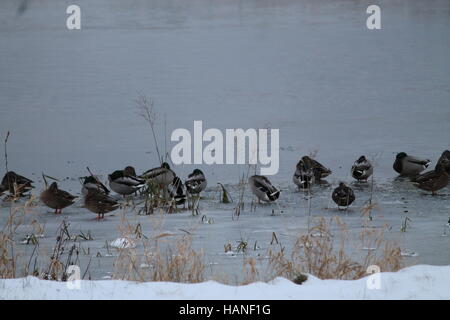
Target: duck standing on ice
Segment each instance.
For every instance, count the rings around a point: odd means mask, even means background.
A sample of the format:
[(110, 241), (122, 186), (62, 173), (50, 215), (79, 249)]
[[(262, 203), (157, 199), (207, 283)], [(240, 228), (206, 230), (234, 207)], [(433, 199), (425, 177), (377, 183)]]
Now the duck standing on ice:
[(267, 202), (272, 202), (278, 199), (281, 191), (274, 187), (267, 177), (259, 175), (254, 175), (249, 178), (249, 183), (252, 191), (254, 195), (258, 198), (258, 202), (262, 201)]
[(333, 191), (332, 195), (332, 199), (338, 206), (339, 211), (341, 207), (345, 207), (345, 209), (355, 200), (355, 196), (353, 190), (342, 182), (340, 182), (338, 187)]
[(168, 163), (164, 162), (160, 167), (158, 167), (148, 170), (141, 175), (140, 178), (151, 181), (155, 182), (158, 186), (162, 187), (166, 187), (171, 184), (176, 176), (174, 172), (171, 169)]
[(129, 169), (127, 170), (117, 170), (108, 176), (110, 186), (113, 191), (123, 196), (129, 195), (134, 193), (145, 185), (145, 181), (136, 177), (136, 176), (132, 175), (133, 172)]
[(107, 188), (100, 180), (93, 176), (86, 176), (88, 177), (84, 177), (84, 179), (81, 192), (83, 196), (87, 195), (89, 190), (95, 190), (103, 193), (107, 195), (111, 192), (107, 189)]
[(188, 177), (185, 182), (186, 188), (188, 193), (192, 195), (193, 194), (199, 194), (205, 189), (207, 185), (207, 181), (202, 171), (198, 169), (195, 169), (192, 173), (188, 175)]
[(307, 168), (311, 169), (313, 172), (315, 177), (315, 181), (318, 182), (328, 176), (333, 172), (317, 161), (313, 159), (308, 156), (304, 156), (300, 161), (303, 162), (304, 167)]
[(72, 195), (66, 191), (59, 189), (57, 183), (53, 182), (49, 187), (40, 194), (40, 198), (43, 203), (47, 206), (55, 210), (55, 214), (61, 214), (63, 209), (73, 204), (77, 197)]
[(393, 165), (393, 169), (402, 176), (406, 176), (413, 177), (418, 175), (427, 168), (431, 161), (427, 159), (421, 159), (408, 155), (404, 152), (401, 152), (396, 155), (396, 158)]
[(293, 183), (297, 185), (299, 189), (308, 189), (314, 184), (315, 180), (315, 176), (312, 167), (306, 165), (305, 161), (300, 160), (297, 164), (296, 166), (296, 170), (293, 176)]
[(351, 173), (352, 177), (359, 181), (367, 181), (367, 180), (373, 173), (373, 166), (369, 160), (363, 155), (355, 161), (351, 169)]
[(115, 199), (98, 189), (88, 189), (87, 193), (84, 200), (84, 204), (87, 209), (92, 212), (98, 214), (98, 218), (99, 220), (104, 218), (104, 214), (118, 209), (120, 205)]
[(437, 191), (447, 186), (449, 182), (449, 176), (446, 170), (450, 164), (450, 160), (444, 157), (440, 159), (436, 165), (435, 169), (417, 176), (412, 180), (414, 185), (420, 189), (427, 191), (431, 191), (432, 195), (436, 195)]

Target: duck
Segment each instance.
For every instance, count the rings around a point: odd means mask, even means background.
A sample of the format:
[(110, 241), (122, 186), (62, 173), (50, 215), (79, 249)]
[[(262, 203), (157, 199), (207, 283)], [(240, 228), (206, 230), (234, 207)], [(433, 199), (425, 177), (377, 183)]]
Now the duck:
[(186, 189), (189, 194), (198, 194), (202, 192), (206, 187), (207, 185), (207, 181), (203, 172), (199, 169), (195, 169), (192, 173), (188, 175), (188, 177), (185, 182)]
[(75, 202), (76, 196), (72, 195), (66, 191), (59, 189), (57, 183), (53, 182), (49, 187), (40, 194), (40, 198), (43, 203), (47, 206), (55, 210), (55, 214), (61, 214), (63, 209), (71, 205)]
[(448, 162), (447, 164), (443, 164), (445, 170), (450, 176), (450, 152), (449, 150), (445, 150), (440, 157), (437, 162), (437, 165), (442, 164), (446, 159)]
[(106, 194), (100, 189), (88, 189), (87, 194), (84, 199), (84, 204), (87, 209), (92, 212), (98, 214), (98, 218), (99, 220), (104, 218), (104, 214), (111, 212), (119, 208), (120, 204), (116, 200), (107, 194)]
[(340, 182), (338, 187), (334, 189), (333, 193), (332, 194), (332, 200), (338, 205), (338, 209), (340, 209), (340, 207), (347, 207), (351, 205), (354, 202), (355, 198), (354, 191), (343, 182)]
[(115, 170), (112, 174), (108, 175), (109, 185), (112, 190), (117, 193), (125, 197), (126, 196), (134, 193), (145, 185), (145, 181), (133, 175), (130, 175), (130, 170)]
[(258, 198), (258, 202), (262, 201), (267, 202), (272, 202), (278, 199), (281, 191), (274, 187), (266, 176), (258, 175), (254, 175), (249, 178), (249, 183), (252, 191), (254, 195)]
[(311, 187), (314, 183), (315, 182), (315, 178), (313, 170), (311, 167), (307, 167), (304, 162), (300, 160), (296, 166), (296, 170), (293, 176), (293, 183), (297, 185), (299, 189), (307, 189)]
[(351, 174), (353, 178), (359, 181), (365, 180), (366, 181), (373, 173), (373, 166), (371, 162), (363, 155), (356, 160), (351, 168)]
[(8, 171), (4, 176), (0, 184), (3, 186), (4, 191), (8, 190), (10, 194), (15, 195), (23, 196), (27, 192), (34, 188), (33, 184), (32, 186), (33, 181), (23, 176), (18, 174), (13, 171)]
[(440, 162), (437, 163), (435, 169), (417, 176), (412, 180), (413, 184), (420, 189), (427, 191), (431, 191), (432, 195), (436, 195), (437, 191), (447, 186), (449, 182), (449, 175), (445, 169), (450, 165), (450, 159), (443, 158)]
[(93, 176), (86, 176), (88, 177), (84, 177), (84, 179), (81, 192), (83, 196), (87, 195), (89, 190), (96, 190), (105, 194), (107, 195), (111, 192), (108, 189), (100, 180)]
[(409, 155), (404, 152), (401, 152), (396, 155), (396, 158), (393, 165), (393, 169), (402, 176), (406, 176), (413, 177), (418, 175), (427, 168), (431, 161), (427, 159), (420, 159)]
[(175, 177), (171, 184), (170, 184), (168, 188), (170, 196), (175, 202), (176, 205), (181, 205), (185, 203), (186, 201), (186, 195), (184, 189), (183, 183), (179, 177)]
[(316, 181), (319, 181), (330, 175), (333, 172), (317, 161), (313, 159), (308, 156), (304, 156), (299, 162), (298, 166), (302, 161), (302, 164), (305, 168), (312, 169)]
[(164, 187), (166, 187), (172, 183), (176, 175), (175, 174), (171, 169), (168, 163), (167, 162), (163, 162), (160, 167), (157, 167), (146, 171), (140, 176), (139, 177), (149, 181), (153, 181), (158, 185)]

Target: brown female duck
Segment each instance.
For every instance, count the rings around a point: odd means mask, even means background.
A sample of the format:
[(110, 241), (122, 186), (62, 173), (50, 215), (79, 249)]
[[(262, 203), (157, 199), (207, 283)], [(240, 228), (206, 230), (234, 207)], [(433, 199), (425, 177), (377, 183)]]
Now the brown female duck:
[(447, 186), (449, 182), (449, 176), (446, 169), (450, 164), (450, 159), (442, 158), (437, 164), (434, 170), (427, 172), (416, 177), (412, 180), (415, 186), (423, 190), (427, 191), (431, 191), (433, 195), (436, 195), (436, 191), (437, 191)]
[(104, 218), (104, 214), (118, 209), (120, 205), (115, 199), (100, 191), (95, 189), (89, 189), (85, 197), (84, 202), (86, 208), (90, 211), (94, 213), (98, 214), (98, 219)]
[(58, 186), (56, 182), (53, 182), (49, 187), (40, 194), (40, 198), (43, 203), (47, 206), (55, 210), (55, 214), (61, 214), (63, 209), (71, 205), (75, 202), (76, 197), (67, 192), (63, 190), (58, 189)]

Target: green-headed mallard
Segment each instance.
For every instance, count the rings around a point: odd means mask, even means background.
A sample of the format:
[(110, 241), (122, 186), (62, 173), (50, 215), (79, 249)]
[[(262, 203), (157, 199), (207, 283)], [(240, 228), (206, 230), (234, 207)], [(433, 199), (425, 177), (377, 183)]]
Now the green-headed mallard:
[(13, 195), (17, 195), (21, 196), (25, 193), (29, 191), (35, 187), (32, 185), (33, 181), (16, 173), (13, 171), (8, 171), (4, 176), (1, 182), (1, 184), (5, 190), (9, 190), (9, 193)]
[(447, 186), (449, 182), (449, 176), (446, 171), (446, 167), (450, 164), (450, 160), (444, 158), (436, 165), (435, 169), (417, 176), (412, 180), (414, 185), (419, 188), (426, 191), (431, 191), (433, 195), (436, 195), (436, 191), (437, 191)]
[(129, 195), (134, 193), (145, 185), (145, 181), (136, 177), (136, 176), (130, 174), (130, 170), (117, 170), (108, 176), (109, 184), (110, 188), (115, 192), (119, 194), (124, 196)]
[(164, 162), (160, 167), (158, 167), (148, 170), (141, 175), (140, 178), (146, 179), (146, 180), (154, 182), (158, 185), (164, 187), (166, 187), (171, 184), (174, 179), (176, 175), (175, 174), (171, 169), (168, 163)]
[(94, 213), (98, 214), (98, 219), (103, 219), (105, 213), (111, 212), (119, 208), (120, 204), (113, 198), (98, 189), (88, 189), (87, 195), (85, 196), (84, 203), (85, 207), (90, 211)]
[(332, 200), (338, 205), (338, 209), (340, 209), (340, 207), (347, 207), (355, 200), (355, 196), (353, 190), (342, 182), (340, 182), (338, 187), (334, 189), (334, 190), (332, 194)]
[(55, 210), (55, 214), (62, 213), (62, 209), (66, 208), (74, 203), (77, 197), (72, 195), (66, 191), (58, 189), (58, 186), (56, 182), (53, 182), (49, 187), (40, 194), (40, 198), (43, 203), (47, 206)]
[(249, 178), (249, 182), (251, 189), (253, 193), (258, 199), (258, 201), (272, 202), (278, 199), (280, 194), (280, 190), (273, 186), (267, 177), (259, 175), (254, 175)]
[(207, 181), (202, 171), (198, 169), (195, 169), (192, 173), (188, 175), (188, 177), (185, 182), (186, 188), (188, 193), (191, 194), (198, 194), (203, 191), (206, 187), (207, 185)]
[(83, 196), (85, 196), (88, 194), (88, 190), (96, 190), (105, 194), (109, 194), (110, 192), (104, 184), (97, 178), (93, 176), (86, 176), (88, 177), (84, 177), (84, 179), (81, 192), (82, 192)]
[(430, 160), (426, 159), (421, 159), (408, 155), (404, 152), (401, 152), (396, 155), (396, 159), (393, 165), (393, 169), (402, 176), (406, 176), (413, 177), (419, 174), (429, 166)]
[(359, 160), (356, 160), (351, 168), (351, 173), (352, 177), (359, 181), (363, 180), (367, 181), (367, 180), (373, 173), (373, 166), (369, 160), (363, 155), (362, 156), (357, 159)]

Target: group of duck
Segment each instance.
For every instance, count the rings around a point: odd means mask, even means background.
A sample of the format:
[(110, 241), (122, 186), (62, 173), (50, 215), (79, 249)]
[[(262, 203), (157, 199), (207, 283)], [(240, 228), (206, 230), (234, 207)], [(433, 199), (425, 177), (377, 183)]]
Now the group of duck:
[[(185, 203), (188, 196), (193, 196), (198, 195), (207, 187), (207, 181), (202, 171), (198, 169), (194, 170), (183, 183), (170, 167), (168, 163), (164, 162), (161, 166), (145, 171), (142, 175), (137, 175), (135, 170), (131, 165), (122, 170), (117, 170), (108, 175), (109, 186), (111, 190), (120, 195), (126, 197), (136, 193), (145, 187), (153, 186), (157, 189), (163, 191), (166, 197), (173, 201), (175, 205), (180, 205)], [(81, 191), (84, 201), (84, 207), (90, 211), (97, 214), (99, 219), (104, 218), (105, 213), (112, 212), (120, 207), (118, 200), (110, 195), (110, 191), (100, 180), (96, 175), (90, 175), (82, 178), (82, 184)], [(52, 182), (40, 195), (40, 200), (48, 207), (55, 210), (55, 214), (61, 214), (63, 209), (75, 203), (78, 197), (73, 195), (66, 191), (59, 188), (57, 182)], [(21, 197), (34, 188), (33, 181), (12, 171), (10, 171), (5, 174), (0, 185), (0, 195), (7, 190), (13, 197)]]
[[(171, 168), (165, 161), (161, 166), (146, 171), (139, 176), (131, 165), (122, 170), (117, 170), (108, 175), (109, 187), (116, 193), (124, 197), (135, 194), (144, 187), (155, 186), (164, 193), (164, 197), (170, 199), (173, 205), (183, 205), (189, 197), (198, 196), (207, 187), (207, 181), (202, 171), (198, 169), (194, 170), (183, 183)], [(421, 159), (402, 152), (397, 154), (392, 168), (403, 177), (408, 177), (416, 187), (434, 193), (447, 186), (449, 182), (450, 166), (450, 151), (446, 149), (438, 160), (434, 169), (422, 174), (432, 161), (425, 159)], [(97, 214), (99, 219), (104, 218), (104, 214), (115, 210), (120, 207), (120, 203), (110, 195), (110, 190), (93, 174), (83, 177), (81, 193), (84, 199), (84, 206), (92, 212)], [(308, 190), (315, 184), (320, 184), (321, 181), (332, 173), (330, 169), (308, 156), (303, 156), (297, 164), (293, 178), (293, 182), (299, 189)], [(75, 203), (78, 197), (71, 194), (59, 188), (57, 182), (52, 182), (40, 195), (41, 201), (50, 208), (54, 209), (56, 214), (61, 214), (63, 209)], [(3, 178), (0, 185), (0, 195), (6, 191), (15, 197), (24, 195), (33, 188), (33, 181), (9, 170)], [(278, 199), (281, 191), (275, 187), (266, 176), (254, 175), (249, 178), (250, 189), (259, 201), (272, 202)], [(363, 155), (356, 160), (351, 168), (351, 176), (358, 181), (365, 182), (372, 176), (374, 169), (372, 163)], [(353, 189), (341, 181), (338, 187), (333, 190), (331, 198), (338, 206), (346, 208), (353, 203), (356, 198)]]
[[(410, 179), (413, 185), (423, 190), (431, 192), (434, 196), (437, 191), (447, 186), (449, 182), (450, 166), (450, 150), (445, 150), (438, 160), (434, 169), (424, 173), (422, 173), (432, 162), (428, 159), (421, 159), (407, 154), (403, 152), (397, 154), (392, 168), (402, 177), (406, 177)], [(293, 183), (303, 190), (308, 190), (315, 184), (319, 183), (333, 172), (330, 169), (308, 156), (303, 156), (297, 164), (295, 172), (293, 176)], [(273, 186), (267, 177), (256, 175), (249, 178), (249, 181), (252, 191), (257, 197), (258, 201), (271, 202), (277, 200), (280, 194), (280, 190)], [(351, 168), (351, 174), (353, 178), (360, 182), (367, 182), (368, 178), (372, 176), (374, 169), (373, 165), (363, 154), (354, 163)], [(354, 202), (356, 198), (353, 190), (343, 182), (340, 182), (338, 187), (334, 189), (331, 195), (332, 200), (336, 203), (339, 209), (342, 207), (346, 208)]]

